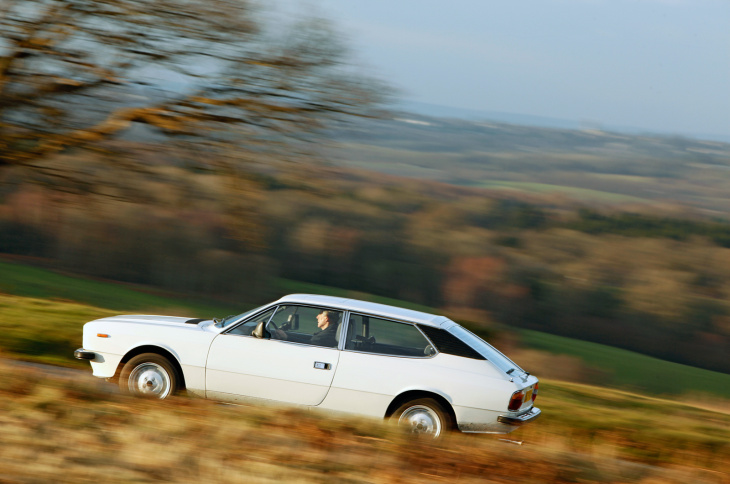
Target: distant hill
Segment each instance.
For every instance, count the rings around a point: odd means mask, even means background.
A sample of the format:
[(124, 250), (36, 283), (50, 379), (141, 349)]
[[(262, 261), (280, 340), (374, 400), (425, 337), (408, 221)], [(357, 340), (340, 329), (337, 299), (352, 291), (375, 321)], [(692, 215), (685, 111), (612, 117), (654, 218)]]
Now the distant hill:
[(674, 203), (723, 215), (730, 211), (730, 144), (676, 136), (640, 135), (594, 129), (573, 129), (524, 125), (397, 112), (392, 119), (358, 121), (330, 134), (340, 143), (328, 154), (335, 163), (394, 175), (440, 181), (452, 184), (531, 193), (556, 194), (581, 202), (616, 203)]
[(581, 125), (577, 121), (548, 117), (493, 111), (486, 111), (451, 107), (414, 101), (405, 100), (397, 104), (396, 109), (403, 112), (431, 117), (448, 118), (470, 121), (489, 121), (529, 126), (557, 128), (564, 129), (580, 129)]
[(687, 136), (699, 139), (724, 142), (730, 143), (730, 136), (714, 133), (701, 132), (681, 133), (670, 133), (639, 128), (634, 126), (609, 124), (594, 120), (576, 119), (567, 119), (508, 112), (470, 109), (451, 107), (409, 100), (403, 100), (396, 105), (396, 110), (408, 113), (432, 117), (449, 118), (471, 121), (488, 121), (527, 126), (566, 129), (598, 129), (626, 134), (664, 136)]

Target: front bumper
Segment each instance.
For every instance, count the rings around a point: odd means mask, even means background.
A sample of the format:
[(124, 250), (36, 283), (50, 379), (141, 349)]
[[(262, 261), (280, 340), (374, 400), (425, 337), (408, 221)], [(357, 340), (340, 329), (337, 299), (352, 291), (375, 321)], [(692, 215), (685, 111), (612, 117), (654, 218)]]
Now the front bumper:
[(85, 360), (94, 360), (96, 357), (96, 353), (81, 348), (78, 349), (74, 351), (74, 356), (76, 359)]
[(530, 422), (534, 420), (539, 417), (541, 413), (540, 409), (536, 407), (532, 407), (530, 410), (521, 415), (513, 417), (507, 416), (498, 416), (498, 422), (506, 424), (511, 425), (519, 426)]

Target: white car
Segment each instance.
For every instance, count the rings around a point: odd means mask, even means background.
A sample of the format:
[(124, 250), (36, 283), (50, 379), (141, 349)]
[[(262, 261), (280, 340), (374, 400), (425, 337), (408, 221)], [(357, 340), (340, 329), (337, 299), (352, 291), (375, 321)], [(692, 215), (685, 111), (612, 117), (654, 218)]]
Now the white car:
[(446, 317), (346, 298), (294, 294), (248, 312), (220, 320), (191, 319), (162, 316), (118, 316), (94, 320), (83, 325), (83, 348), (75, 351), (76, 358), (90, 361), (94, 376), (118, 380), (122, 392), (163, 399), (181, 390), (201, 397), (234, 403), (253, 402), (275, 402), (393, 420), (417, 433), (437, 437), (447, 430), (478, 433), (507, 433), (541, 415), (533, 403), (538, 392), (538, 380), (486, 342)]

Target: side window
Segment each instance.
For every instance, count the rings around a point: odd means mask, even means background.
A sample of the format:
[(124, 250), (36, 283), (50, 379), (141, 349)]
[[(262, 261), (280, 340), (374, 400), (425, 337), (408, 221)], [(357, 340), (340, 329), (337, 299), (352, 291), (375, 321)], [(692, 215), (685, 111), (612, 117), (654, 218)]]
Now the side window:
[(364, 315), (351, 314), (350, 321), (345, 349), (357, 351), (399, 356), (422, 357), (432, 355), (434, 351), (429, 342), (417, 328), (412, 324), (396, 322)]
[(267, 330), (271, 335), (272, 339), (277, 339), (319, 346), (336, 347), (338, 343), (342, 311), (330, 310), (325, 308), (293, 305), (291, 306), (280, 306), (267, 325)]
[(277, 308), (273, 308), (265, 312), (255, 316), (242, 324), (237, 325), (226, 334), (230, 334), (250, 336), (252, 332), (256, 327), (258, 323), (262, 321), (266, 323), (271, 317)]

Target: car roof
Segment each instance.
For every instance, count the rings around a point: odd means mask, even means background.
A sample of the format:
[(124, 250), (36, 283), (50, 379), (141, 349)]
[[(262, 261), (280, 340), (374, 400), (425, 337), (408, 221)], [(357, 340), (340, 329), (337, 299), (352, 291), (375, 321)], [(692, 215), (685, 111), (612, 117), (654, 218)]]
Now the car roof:
[(293, 303), (310, 304), (332, 308), (365, 313), (369, 315), (377, 316), (428, 325), (438, 327), (448, 322), (453, 323), (451, 320), (443, 316), (381, 304), (354, 299), (322, 295), (304, 294), (290, 294), (279, 299), (276, 303)]

